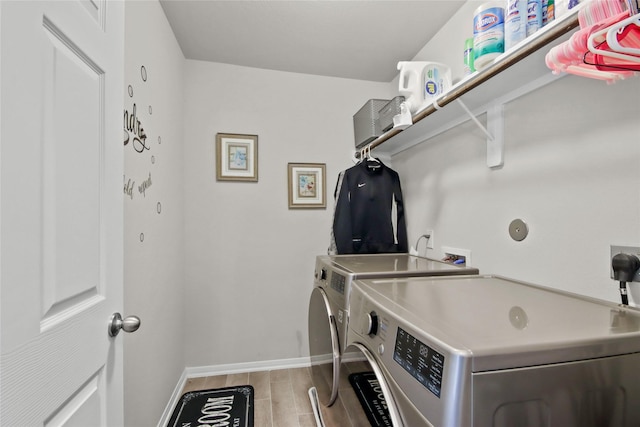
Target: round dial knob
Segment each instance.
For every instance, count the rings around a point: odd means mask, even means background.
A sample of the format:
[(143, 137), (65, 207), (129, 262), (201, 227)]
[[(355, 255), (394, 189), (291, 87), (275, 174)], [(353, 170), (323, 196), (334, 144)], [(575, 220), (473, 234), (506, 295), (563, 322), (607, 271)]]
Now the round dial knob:
[(373, 336), (377, 335), (378, 331), (378, 317), (375, 311), (371, 311), (371, 312), (366, 314), (365, 329), (365, 331), (368, 335)]

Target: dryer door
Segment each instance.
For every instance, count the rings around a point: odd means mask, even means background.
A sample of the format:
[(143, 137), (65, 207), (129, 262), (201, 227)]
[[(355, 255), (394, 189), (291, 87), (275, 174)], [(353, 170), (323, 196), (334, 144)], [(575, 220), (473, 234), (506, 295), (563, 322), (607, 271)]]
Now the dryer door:
[[(363, 345), (359, 343), (353, 343), (348, 347), (347, 351), (352, 352), (356, 351), (361, 354), (361, 359), (367, 359), (369, 372), (362, 372), (349, 375), (349, 383), (362, 407), (367, 408), (366, 415), (371, 425), (398, 427), (404, 427), (396, 402), (392, 395), (391, 390), (381, 368), (372, 353)], [(343, 389), (341, 392), (343, 402), (347, 399), (349, 394)], [(360, 411), (352, 411), (354, 414)]]
[(312, 380), (320, 403), (330, 407), (336, 400), (338, 393), (339, 372), (340, 364), (340, 351), (336, 321), (331, 312), (330, 304), (325, 291), (321, 288), (315, 287), (312, 292), (309, 305), (308, 325)]

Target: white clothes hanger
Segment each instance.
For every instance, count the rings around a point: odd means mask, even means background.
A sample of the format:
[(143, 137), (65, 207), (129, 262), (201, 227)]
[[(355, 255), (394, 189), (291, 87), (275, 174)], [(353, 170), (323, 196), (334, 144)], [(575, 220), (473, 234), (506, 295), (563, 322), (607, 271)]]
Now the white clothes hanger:
[(371, 147), (369, 144), (367, 147), (367, 160), (379, 163), (381, 162), (376, 158), (371, 155)]
[(359, 154), (360, 154), (359, 158), (357, 157), (355, 151), (351, 161), (353, 161), (355, 165), (356, 164), (360, 163), (366, 160), (366, 161), (370, 161), (378, 163), (381, 163), (379, 159), (376, 158), (371, 155), (371, 148), (370, 144), (360, 149)]
[(640, 55), (640, 43), (637, 47), (621, 46), (617, 34), (621, 34), (627, 25), (636, 25), (639, 29), (639, 35), (640, 33), (640, 13), (616, 23), (609, 27), (609, 30), (606, 37), (607, 43), (611, 49), (621, 53), (626, 53), (637, 56)]
[(371, 152), (371, 147), (372, 146), (368, 145), (364, 147), (363, 147), (360, 152), (360, 161), (371, 161), (379, 163), (381, 162), (376, 158), (372, 157)]
[(596, 45), (596, 43), (600, 44), (606, 41), (606, 36), (612, 26), (608, 26), (603, 29), (594, 32), (588, 37), (587, 46), (590, 52), (596, 55), (600, 55), (606, 57), (614, 58), (633, 63), (640, 63), (640, 56), (636, 56), (605, 49), (599, 49)]

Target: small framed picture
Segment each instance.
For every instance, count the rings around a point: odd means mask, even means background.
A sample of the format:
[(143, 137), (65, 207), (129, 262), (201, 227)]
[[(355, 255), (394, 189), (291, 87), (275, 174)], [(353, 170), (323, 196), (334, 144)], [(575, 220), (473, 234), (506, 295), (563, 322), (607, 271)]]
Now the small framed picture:
[(216, 174), (217, 180), (238, 181), (258, 181), (258, 135), (252, 135), (221, 133), (216, 134)]
[(325, 171), (325, 164), (315, 163), (288, 163), (288, 193), (289, 209), (304, 208), (326, 208)]

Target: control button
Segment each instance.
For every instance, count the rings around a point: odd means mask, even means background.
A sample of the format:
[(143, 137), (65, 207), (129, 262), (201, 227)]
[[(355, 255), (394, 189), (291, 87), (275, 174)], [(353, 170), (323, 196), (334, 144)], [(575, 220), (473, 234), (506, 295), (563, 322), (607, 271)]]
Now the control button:
[(320, 272), (320, 280), (326, 280), (327, 276), (327, 272), (325, 268), (322, 268)]
[(366, 330), (365, 331), (368, 335), (372, 337), (378, 334), (378, 317), (374, 310), (372, 311), (366, 315), (367, 317), (365, 322), (366, 326)]
[(385, 347), (384, 349), (384, 344), (380, 343), (378, 347), (378, 351), (379, 355), (383, 355), (384, 353)]

